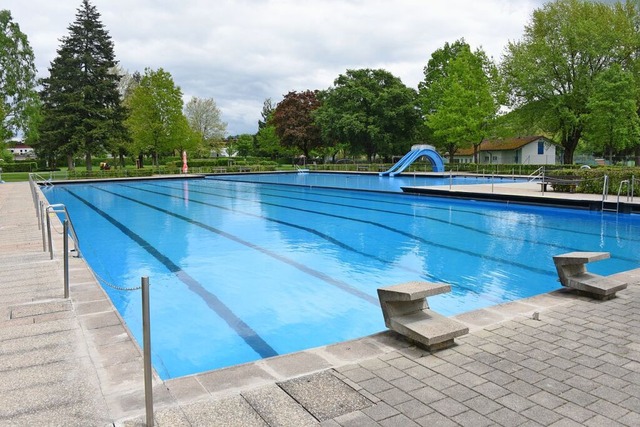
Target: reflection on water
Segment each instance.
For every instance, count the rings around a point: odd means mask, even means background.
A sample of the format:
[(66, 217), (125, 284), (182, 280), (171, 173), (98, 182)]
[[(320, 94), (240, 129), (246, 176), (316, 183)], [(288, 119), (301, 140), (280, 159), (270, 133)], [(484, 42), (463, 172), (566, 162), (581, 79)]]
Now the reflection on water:
[[(165, 379), (255, 360), (266, 355), (287, 353), (364, 336), (385, 329), (375, 289), (415, 279), (452, 284), (452, 293), (430, 299), (430, 305), (447, 316), (541, 293), (559, 288), (551, 256), (575, 250), (610, 250), (612, 258), (589, 267), (596, 273), (605, 274), (640, 267), (640, 220), (637, 216), (411, 196), (398, 194), (202, 179), (57, 186), (48, 193), (49, 202), (66, 204), (83, 246), (83, 253), (96, 274), (124, 288), (138, 286), (141, 276), (150, 276), (151, 285), (154, 366)], [(106, 289), (134, 335), (140, 340), (139, 294)]]

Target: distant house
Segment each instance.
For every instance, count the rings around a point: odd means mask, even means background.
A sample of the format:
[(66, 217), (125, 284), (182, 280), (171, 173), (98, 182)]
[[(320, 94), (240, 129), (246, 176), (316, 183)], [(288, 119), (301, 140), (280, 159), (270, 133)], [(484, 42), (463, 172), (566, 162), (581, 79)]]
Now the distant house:
[(7, 148), (9, 152), (13, 154), (15, 160), (19, 160), (24, 159), (35, 158), (35, 153), (32, 147), (22, 143), (16, 143), (12, 144)]
[[(543, 136), (531, 136), (489, 140), (483, 140), (478, 149), (478, 164), (556, 164), (556, 150), (557, 144), (553, 141)], [(459, 149), (454, 155), (453, 159), (454, 163), (474, 163), (474, 150), (472, 146), (471, 148)]]

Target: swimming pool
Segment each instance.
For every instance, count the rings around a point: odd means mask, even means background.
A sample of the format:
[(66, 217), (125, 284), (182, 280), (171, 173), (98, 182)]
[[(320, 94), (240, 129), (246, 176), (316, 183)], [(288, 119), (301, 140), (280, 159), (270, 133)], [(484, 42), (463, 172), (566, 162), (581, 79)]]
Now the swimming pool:
[(438, 186), (480, 184), (526, 181), (521, 178), (501, 176), (488, 176), (470, 175), (466, 176), (452, 175), (444, 175), (404, 174), (393, 177), (369, 173), (328, 173), (324, 172), (294, 173), (286, 172), (284, 173), (275, 173), (228, 175), (217, 175), (209, 176), (210, 179), (229, 180), (233, 181), (248, 182), (270, 183), (288, 185), (337, 188), (374, 191), (395, 192), (402, 192), (402, 187), (419, 186)]
[[(602, 274), (640, 267), (640, 220), (635, 215), (612, 215), (582, 211), (444, 199), (396, 194), (203, 179), (57, 185), (46, 193), (49, 203), (65, 203), (74, 223), (85, 258), (97, 275), (116, 286), (138, 287), (141, 276), (150, 276), (153, 365), (163, 380), (365, 336), (385, 329), (376, 294), (376, 288), (418, 279), (452, 284), (452, 293), (431, 298), (430, 305), (442, 314), (451, 315), (551, 291), (559, 287), (551, 256), (574, 250), (610, 250), (613, 259), (594, 264), (590, 269)], [(104, 288), (134, 335), (141, 343), (140, 293)]]

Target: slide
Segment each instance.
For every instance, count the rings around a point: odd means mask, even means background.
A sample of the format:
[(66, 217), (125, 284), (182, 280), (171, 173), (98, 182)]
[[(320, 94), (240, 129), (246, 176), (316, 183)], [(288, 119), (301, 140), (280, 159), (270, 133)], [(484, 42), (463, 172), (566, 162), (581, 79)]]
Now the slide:
[(433, 166), (433, 172), (444, 172), (444, 162), (441, 156), (436, 151), (434, 147), (429, 145), (414, 145), (409, 152), (388, 170), (379, 174), (381, 176), (390, 176), (392, 177), (401, 173), (415, 161), (424, 155), (429, 159)]

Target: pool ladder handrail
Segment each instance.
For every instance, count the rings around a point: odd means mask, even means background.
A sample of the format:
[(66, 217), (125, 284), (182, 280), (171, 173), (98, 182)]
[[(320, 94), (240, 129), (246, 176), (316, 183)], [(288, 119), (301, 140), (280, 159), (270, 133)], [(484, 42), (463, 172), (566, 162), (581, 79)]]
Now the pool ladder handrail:
[(632, 176), (632, 180), (624, 180), (620, 181), (616, 201), (616, 205), (615, 209), (605, 209), (605, 203), (607, 199), (609, 187), (609, 179), (608, 175), (604, 175), (604, 179), (602, 197), (602, 211), (614, 211), (619, 214), (620, 204), (620, 196), (622, 192), (623, 185), (626, 185), (626, 202), (633, 201), (633, 195), (635, 176)]
[(533, 182), (537, 180), (538, 179), (542, 179), (540, 180), (544, 181), (545, 175), (545, 166), (543, 165), (537, 169), (529, 175), (528, 174), (527, 181), (529, 182)]
[[(50, 254), (51, 259), (53, 259), (53, 251), (51, 235), (51, 223), (49, 217), (49, 213), (57, 213), (64, 214), (64, 219), (67, 221), (69, 234), (70, 234), (74, 243), (74, 248), (71, 252), (75, 251), (77, 259), (82, 257), (80, 249), (79, 239), (78, 238), (74, 227), (68, 212), (64, 204), (53, 204), (46, 207), (46, 225), (48, 240), (48, 247)], [(69, 254), (65, 254), (66, 257)]]

